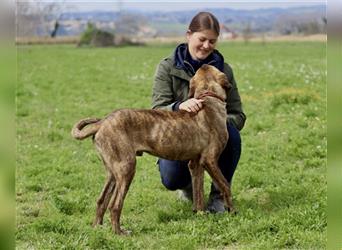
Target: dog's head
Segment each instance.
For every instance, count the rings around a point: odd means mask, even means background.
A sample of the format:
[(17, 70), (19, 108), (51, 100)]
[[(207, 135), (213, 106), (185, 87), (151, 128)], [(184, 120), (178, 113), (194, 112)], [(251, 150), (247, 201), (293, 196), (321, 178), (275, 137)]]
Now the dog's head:
[(207, 91), (213, 92), (215, 94), (219, 96), (226, 101), (228, 90), (232, 87), (228, 80), (226, 75), (219, 70), (213, 66), (204, 64), (199, 68), (194, 76), (190, 79), (189, 93), (188, 97), (190, 98), (197, 97), (203, 93)]

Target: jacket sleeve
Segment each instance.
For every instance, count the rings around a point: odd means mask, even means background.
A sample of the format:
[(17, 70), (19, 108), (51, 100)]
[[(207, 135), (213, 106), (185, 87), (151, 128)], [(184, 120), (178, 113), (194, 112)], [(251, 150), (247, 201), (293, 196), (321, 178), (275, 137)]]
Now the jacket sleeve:
[(168, 59), (163, 59), (159, 64), (156, 70), (154, 78), (154, 82), (152, 90), (152, 109), (159, 109), (174, 110), (175, 107), (177, 103), (175, 100), (173, 92), (172, 82), (172, 78), (170, 74), (171, 69), (167, 60)]
[(227, 73), (228, 81), (232, 84), (232, 88), (230, 88), (227, 98), (227, 105), (228, 123), (232, 124), (233, 125), (239, 130), (241, 130), (244, 126), (246, 120), (246, 116), (244, 112), (243, 112), (241, 100), (238, 90), (236, 82), (234, 76), (233, 71), (230, 66), (226, 65), (227, 66)]

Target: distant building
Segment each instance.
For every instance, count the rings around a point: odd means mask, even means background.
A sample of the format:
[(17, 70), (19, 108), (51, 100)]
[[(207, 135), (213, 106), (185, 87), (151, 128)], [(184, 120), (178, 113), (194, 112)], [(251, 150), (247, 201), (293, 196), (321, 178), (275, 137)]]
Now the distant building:
[(137, 32), (137, 36), (140, 37), (144, 38), (145, 37), (155, 37), (157, 34), (157, 30), (147, 25), (141, 25), (143, 26), (139, 26), (139, 31)]

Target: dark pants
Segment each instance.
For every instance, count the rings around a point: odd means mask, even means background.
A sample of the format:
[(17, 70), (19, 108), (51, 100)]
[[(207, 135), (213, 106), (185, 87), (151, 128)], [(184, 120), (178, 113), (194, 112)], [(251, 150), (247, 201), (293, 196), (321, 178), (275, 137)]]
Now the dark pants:
[[(171, 190), (183, 189), (191, 183), (191, 176), (188, 167), (188, 161), (172, 161), (164, 159), (159, 159), (158, 161), (162, 184), (168, 189)], [(241, 150), (241, 140), (239, 131), (231, 125), (227, 125), (229, 135), (229, 139), (226, 146), (221, 155), (219, 159), (218, 165), (227, 181), (231, 183), (237, 165), (240, 158)]]

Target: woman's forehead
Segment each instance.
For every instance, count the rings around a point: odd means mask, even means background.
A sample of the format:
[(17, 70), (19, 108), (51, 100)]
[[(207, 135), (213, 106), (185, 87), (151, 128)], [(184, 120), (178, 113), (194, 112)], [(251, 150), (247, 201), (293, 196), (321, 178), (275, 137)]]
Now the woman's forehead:
[(192, 34), (198, 37), (205, 37), (205, 38), (210, 40), (213, 39), (217, 39), (217, 37), (218, 37), (216, 33), (212, 30), (206, 29), (208, 30), (206, 30), (195, 32)]

